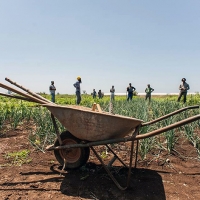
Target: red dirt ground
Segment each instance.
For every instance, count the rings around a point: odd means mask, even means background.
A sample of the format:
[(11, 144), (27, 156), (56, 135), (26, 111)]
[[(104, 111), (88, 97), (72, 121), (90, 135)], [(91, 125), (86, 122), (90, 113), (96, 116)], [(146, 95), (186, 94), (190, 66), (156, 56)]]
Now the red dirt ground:
[[(21, 127), (14, 131), (9, 131), (3, 134), (0, 131), (0, 171), (1, 175), (0, 180), (0, 199), (5, 200), (23, 200), (27, 199), (34, 200), (59, 199), (76, 200), (84, 199), (107, 200), (115, 199), (126, 200), (132, 199), (137, 200), (171, 200), (200, 199), (200, 160), (197, 159), (197, 154), (195, 148), (186, 140), (179, 140), (175, 147), (176, 151), (170, 155), (166, 152), (157, 152), (157, 150), (150, 152), (145, 162), (138, 158), (137, 169), (132, 169), (130, 189), (123, 191), (119, 190), (109, 177), (96, 158), (91, 152), (88, 163), (83, 167), (79, 169), (67, 171), (61, 171), (61, 167), (55, 158), (53, 152), (49, 152), (43, 153), (34, 149), (30, 144), (28, 140), (28, 132)], [(5, 153), (19, 151), (27, 148), (31, 151), (29, 157), (33, 160), (28, 164), (24, 164), (21, 166), (9, 166), (8, 160), (4, 158)], [(113, 165), (112, 172), (117, 176), (117, 180), (124, 183), (126, 173), (126, 169), (116, 161)], [(115, 150), (123, 159), (126, 164), (129, 160), (127, 148), (129, 144), (118, 144)], [(98, 152), (106, 150), (103, 146), (96, 147)], [(111, 157), (109, 151), (106, 160)]]

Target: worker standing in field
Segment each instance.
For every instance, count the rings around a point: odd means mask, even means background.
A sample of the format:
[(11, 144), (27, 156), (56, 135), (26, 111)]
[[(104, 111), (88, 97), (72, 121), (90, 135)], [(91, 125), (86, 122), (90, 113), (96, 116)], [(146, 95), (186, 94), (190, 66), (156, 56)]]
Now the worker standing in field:
[(100, 100), (102, 97), (102, 93), (100, 89), (98, 92), (98, 96)]
[(147, 84), (147, 88), (145, 89), (146, 97), (145, 95), (145, 100), (149, 99), (149, 103), (151, 100), (151, 93), (155, 90), (149, 86), (151, 85), (149, 84)]
[(96, 98), (96, 94), (97, 94), (95, 89), (93, 89), (93, 94), (92, 92), (93, 99)]
[(182, 81), (183, 82), (179, 85), (179, 89), (180, 91), (179, 96), (177, 101), (180, 102), (181, 97), (183, 96), (184, 97), (183, 102), (186, 103), (187, 90), (188, 91), (190, 89), (189, 84), (186, 83), (186, 78), (182, 78), (181, 82)]
[(76, 88), (76, 104), (79, 105), (81, 101), (81, 91), (80, 84), (82, 83), (81, 78), (79, 75), (77, 78), (77, 82), (72, 85)]
[(127, 88), (128, 95), (127, 100), (127, 101), (132, 100), (133, 94), (133, 93), (136, 89), (135, 86), (134, 88), (130, 82), (129, 85)]
[(51, 81), (51, 86), (50, 84), (49, 89), (51, 97), (51, 101), (55, 103), (55, 94), (56, 88), (54, 84), (54, 81)]
[(112, 88), (110, 90), (110, 101), (113, 101), (115, 96), (115, 89), (113, 85)]

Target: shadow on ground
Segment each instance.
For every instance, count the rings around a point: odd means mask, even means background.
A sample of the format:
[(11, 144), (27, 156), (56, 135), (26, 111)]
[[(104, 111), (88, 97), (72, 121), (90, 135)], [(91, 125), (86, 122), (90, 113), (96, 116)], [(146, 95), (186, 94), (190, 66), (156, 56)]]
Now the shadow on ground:
[[(117, 188), (117, 187), (108, 175), (101, 165), (96, 165), (93, 163), (87, 163), (87, 165), (78, 170), (72, 170), (67, 172), (61, 184), (60, 189), (62, 193), (68, 196), (80, 197), (82, 198), (103, 200), (110, 199), (125, 199), (144, 200), (151, 199), (165, 200), (166, 198), (161, 176), (155, 171), (147, 169), (132, 169), (131, 179), (130, 184), (130, 188), (124, 191)], [(113, 175), (114, 175), (121, 185), (126, 185), (127, 169), (122, 167), (112, 167), (111, 171)]]

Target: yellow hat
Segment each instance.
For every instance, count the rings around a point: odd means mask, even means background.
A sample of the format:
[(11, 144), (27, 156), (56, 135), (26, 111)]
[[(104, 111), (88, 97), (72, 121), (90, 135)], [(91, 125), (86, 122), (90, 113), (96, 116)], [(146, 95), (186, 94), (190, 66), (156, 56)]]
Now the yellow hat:
[(77, 80), (81, 80), (81, 77), (79, 76), (78, 75)]

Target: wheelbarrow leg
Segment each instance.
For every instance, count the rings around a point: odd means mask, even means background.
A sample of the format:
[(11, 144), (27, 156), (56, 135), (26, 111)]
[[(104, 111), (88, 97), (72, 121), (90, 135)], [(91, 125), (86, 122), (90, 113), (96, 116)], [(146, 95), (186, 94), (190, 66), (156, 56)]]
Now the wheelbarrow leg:
[[(113, 176), (111, 172), (108, 168), (110, 166), (106, 166), (101, 158), (96, 151), (93, 146), (90, 147), (98, 159), (101, 163), (104, 168), (110, 177), (117, 187), (121, 190), (125, 190), (129, 187), (130, 183), (131, 172), (132, 164), (132, 159), (133, 151), (134, 141), (132, 141), (131, 144), (131, 150), (130, 161), (129, 166), (126, 185), (125, 187), (121, 186), (114, 176)], [(126, 167), (127, 167), (119, 157), (115, 154), (115, 155), (111, 161), (113, 162), (117, 159)]]
[(139, 140), (137, 140), (136, 147), (136, 153), (135, 164), (135, 168), (137, 168), (137, 162), (138, 154)]
[(113, 148), (110, 148), (107, 144), (106, 146), (109, 150), (110, 151), (112, 152), (114, 156), (109, 163), (108, 165), (110, 168), (117, 158), (124, 166), (124, 167), (128, 168), (128, 167), (116, 154), (112, 149)]
[(90, 147), (98, 159), (99, 160), (106, 171), (107, 173), (115, 184), (120, 190), (126, 190), (128, 187), (127, 186), (123, 187), (121, 186), (112, 174), (108, 168), (104, 163), (96, 151), (93, 147)]
[(113, 163), (114, 163), (117, 158), (115, 155), (110, 161), (108, 165), (108, 167), (111, 167)]
[[(106, 143), (107, 148), (114, 154), (114, 156), (107, 166), (106, 166), (101, 158), (96, 151), (93, 146), (90, 146), (90, 147), (94, 153), (97, 158), (100, 162), (110, 177), (117, 187), (121, 190), (125, 190), (129, 187), (130, 183), (131, 174), (132, 164), (133, 157), (134, 143), (134, 139), (139, 132), (139, 130), (140, 126), (137, 126), (133, 134), (132, 135), (131, 146), (131, 150), (129, 166), (127, 167), (127, 166), (116, 154)], [(127, 169), (128, 168), (127, 180), (126, 185), (125, 187), (121, 186), (114, 176), (112, 174), (110, 170), (109, 171), (109, 167), (113, 164), (116, 159), (118, 159)], [(136, 154), (136, 160), (135, 162), (137, 162), (138, 147), (138, 143), (137, 141)], [(135, 164), (136, 167), (136, 163)]]

